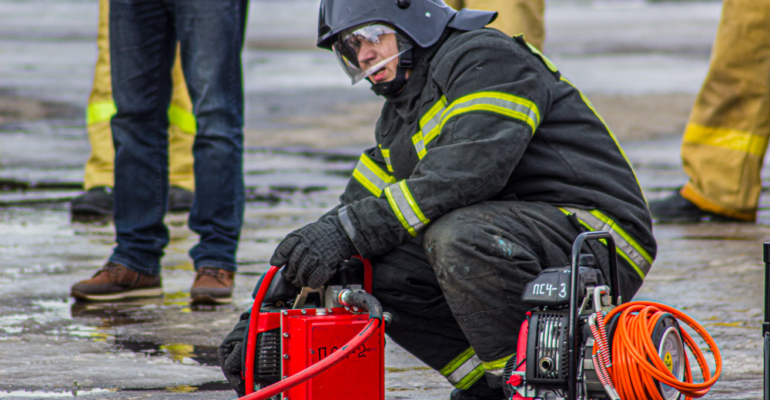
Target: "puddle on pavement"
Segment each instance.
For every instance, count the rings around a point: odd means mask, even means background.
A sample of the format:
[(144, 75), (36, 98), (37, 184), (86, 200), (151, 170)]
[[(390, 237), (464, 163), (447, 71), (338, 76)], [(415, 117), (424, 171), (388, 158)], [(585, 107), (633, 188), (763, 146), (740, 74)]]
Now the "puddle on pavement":
[[(57, 337), (74, 337), (109, 343), (115, 351), (128, 351), (148, 357), (164, 357), (173, 362), (189, 365), (218, 366), (217, 355), (217, 347), (193, 345), (182, 343), (161, 344), (149, 341), (136, 340), (114, 333), (113, 328), (124, 326), (155, 322), (163, 318), (165, 312), (172, 308), (178, 309), (177, 300), (184, 299), (184, 306), (188, 304), (189, 292), (168, 293), (162, 298), (143, 299), (118, 303), (101, 303), (77, 302), (72, 299), (60, 300), (34, 300), (25, 304), (16, 304), (14, 308), (24, 312), (5, 315), (0, 315), (0, 343), (25, 334), (34, 333)], [(217, 307), (200, 308), (201, 311), (217, 311)]]
[(90, 389), (86, 390), (74, 390), (71, 392), (58, 392), (36, 391), (23, 391), (25, 390), (18, 391), (4, 392), (0, 391), (0, 398), (10, 397), (11, 398), (32, 398), (36, 399), (59, 398), (72, 398), (84, 396), (89, 396), (103, 394), (117, 391), (110, 389)]
[(144, 388), (129, 388), (121, 389), (120, 392), (136, 391), (141, 392), (148, 392), (163, 391), (173, 393), (189, 393), (213, 391), (229, 391), (233, 388), (225, 381), (211, 381), (213, 382), (208, 382), (197, 385), (180, 385), (168, 387)]
[[(285, 201), (290, 204), (306, 202), (309, 198), (332, 190), (336, 193), (344, 187), (351, 175), (359, 154), (343, 150), (339, 152), (308, 149), (279, 149), (254, 148), (245, 150), (244, 169), (246, 184), (246, 202), (273, 206)], [(16, 172), (8, 168), (0, 179), (0, 206), (14, 206), (32, 204), (67, 202), (82, 193), (82, 181), (72, 181), (72, 170), (50, 171), (43, 179), (28, 176), (26, 169)], [(83, 216), (74, 218), (72, 222), (92, 223), (99, 224), (111, 220), (111, 217)]]
[(13, 124), (24, 121), (52, 119), (73, 118), (81, 117), (82, 113), (82, 109), (66, 103), (40, 100), (20, 97), (13, 94), (11, 90), (5, 89), (0, 89), (0, 130), (5, 130), (11, 128)]

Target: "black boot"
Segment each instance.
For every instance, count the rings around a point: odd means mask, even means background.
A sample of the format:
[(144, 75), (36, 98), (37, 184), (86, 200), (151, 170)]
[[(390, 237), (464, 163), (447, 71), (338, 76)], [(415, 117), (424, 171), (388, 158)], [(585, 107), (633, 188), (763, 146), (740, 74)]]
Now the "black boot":
[(676, 190), (669, 196), (662, 199), (650, 201), (648, 204), (653, 218), (656, 222), (667, 223), (665, 222), (695, 223), (705, 219), (722, 222), (747, 222), (706, 211), (701, 209), (693, 203), (686, 199), (680, 194), (680, 190)]
[(450, 395), (450, 400), (505, 400), (505, 396), (502, 387), (492, 388), (488, 381), (488, 377), (484, 376), (467, 389), (454, 389)]
[(450, 395), (450, 400), (505, 400), (505, 398), (501, 391), (499, 395), (485, 396), (483, 397), (472, 394), (465, 390), (458, 389), (454, 389)]
[(85, 193), (72, 200), (71, 207), (71, 214), (73, 218), (82, 217), (101, 217), (113, 215), (113, 199), (112, 188), (105, 186), (98, 186), (90, 189)]
[(192, 207), (194, 196), (194, 192), (178, 186), (171, 186), (169, 189), (169, 194), (168, 211), (175, 212), (189, 211)]

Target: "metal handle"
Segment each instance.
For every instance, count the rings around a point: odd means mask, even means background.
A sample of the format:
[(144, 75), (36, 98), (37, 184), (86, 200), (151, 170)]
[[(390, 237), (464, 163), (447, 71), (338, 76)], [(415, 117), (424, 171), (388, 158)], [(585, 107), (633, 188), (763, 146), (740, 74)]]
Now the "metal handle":
[(617, 257), (615, 243), (609, 232), (603, 231), (597, 231), (595, 232), (585, 232), (578, 235), (573, 244), (571, 258), (571, 288), (570, 299), (568, 357), (569, 366), (568, 389), (568, 398), (571, 400), (577, 400), (577, 350), (579, 347), (576, 331), (578, 316), (578, 290), (579, 260), (582, 247), (584, 242), (590, 240), (598, 240), (603, 239), (607, 240), (607, 246), (609, 253), (610, 266), (611, 300), (614, 305), (618, 306), (619, 281), (617, 267)]

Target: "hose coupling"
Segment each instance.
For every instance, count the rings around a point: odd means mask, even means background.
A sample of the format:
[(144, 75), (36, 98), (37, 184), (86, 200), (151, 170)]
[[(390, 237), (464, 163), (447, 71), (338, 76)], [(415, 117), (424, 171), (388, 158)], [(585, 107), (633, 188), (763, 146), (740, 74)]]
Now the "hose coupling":
[(385, 324), (385, 326), (389, 326), (393, 318), (391, 313), (389, 312), (384, 312), (383, 315), (383, 320)]
[(349, 289), (344, 289), (339, 293), (338, 298), (339, 302), (344, 306), (349, 307), (351, 306), (350, 297), (353, 293), (354, 292)]

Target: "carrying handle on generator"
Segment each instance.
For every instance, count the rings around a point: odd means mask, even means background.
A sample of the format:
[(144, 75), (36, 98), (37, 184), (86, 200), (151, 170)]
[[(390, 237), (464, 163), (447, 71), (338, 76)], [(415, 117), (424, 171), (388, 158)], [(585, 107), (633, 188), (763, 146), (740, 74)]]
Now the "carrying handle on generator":
[(579, 346), (576, 331), (578, 316), (578, 293), (579, 261), (582, 248), (584, 242), (590, 240), (599, 240), (603, 239), (607, 240), (607, 244), (610, 268), (611, 300), (612, 304), (618, 306), (619, 286), (619, 280), (617, 266), (617, 253), (614, 240), (609, 232), (603, 231), (597, 231), (595, 232), (585, 232), (578, 235), (573, 244), (571, 256), (571, 287), (569, 309), (569, 330), (568, 353), (569, 370), (568, 385), (568, 398), (571, 400), (577, 400), (577, 353)]

